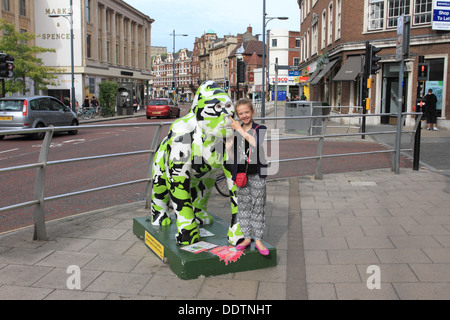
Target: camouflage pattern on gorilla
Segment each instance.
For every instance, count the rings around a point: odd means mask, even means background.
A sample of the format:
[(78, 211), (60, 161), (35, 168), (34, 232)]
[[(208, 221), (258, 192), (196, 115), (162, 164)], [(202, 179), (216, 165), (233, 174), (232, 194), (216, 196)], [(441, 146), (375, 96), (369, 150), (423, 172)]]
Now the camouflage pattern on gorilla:
[(234, 116), (235, 111), (231, 99), (214, 81), (206, 81), (198, 89), (189, 113), (173, 123), (167, 136), (161, 143), (156, 153), (153, 166), (152, 212), (152, 224), (162, 226), (170, 224), (169, 202), (171, 202), (176, 217), (177, 229), (176, 240), (179, 245), (191, 244), (199, 241), (199, 233), (198, 226), (212, 223), (213, 219), (207, 210), (207, 203), (216, 178), (217, 171), (222, 169), (226, 177), (231, 199), (231, 221), (227, 236), (228, 241), (234, 245), (244, 239), (236, 218), (237, 206), (235, 194), (236, 189), (231, 178), (231, 172), (224, 166), (227, 156), (224, 145), (224, 139), (234, 134), (229, 122), (228, 116)]

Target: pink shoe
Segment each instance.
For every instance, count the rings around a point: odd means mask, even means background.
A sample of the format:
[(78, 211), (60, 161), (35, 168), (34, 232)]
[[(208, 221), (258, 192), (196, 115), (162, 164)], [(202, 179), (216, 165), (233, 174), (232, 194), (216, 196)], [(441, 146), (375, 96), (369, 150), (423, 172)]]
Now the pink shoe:
[(236, 249), (241, 251), (245, 250), (249, 245), (250, 247), (251, 242), (247, 245), (238, 245), (237, 244)]
[(261, 255), (265, 256), (269, 255), (269, 250), (267, 248), (263, 250), (262, 250), (255, 244), (256, 249), (260, 252)]

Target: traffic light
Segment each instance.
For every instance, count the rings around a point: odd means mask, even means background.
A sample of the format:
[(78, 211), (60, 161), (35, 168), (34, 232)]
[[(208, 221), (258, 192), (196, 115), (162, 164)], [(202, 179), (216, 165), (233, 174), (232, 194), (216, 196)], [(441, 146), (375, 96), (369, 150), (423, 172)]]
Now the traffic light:
[(417, 80), (420, 81), (427, 81), (428, 79), (428, 63), (419, 63), (418, 68), (418, 75)]
[(377, 56), (377, 53), (381, 51), (383, 49), (379, 48), (375, 47), (376, 46), (371, 45), (370, 56), (370, 73), (371, 75), (375, 75), (377, 71), (381, 68), (378, 64), (378, 63), (381, 59), (381, 57)]
[(224, 90), (227, 91), (229, 90), (229, 81), (227, 80), (225, 80), (224, 85)]
[(0, 78), (13, 78), (14, 76), (14, 58), (5, 53), (0, 53)]
[(377, 53), (381, 51), (383, 49), (378, 48), (373, 45), (371, 45), (367, 40), (366, 45), (365, 64), (365, 68), (364, 72), (366, 76), (375, 75), (377, 71), (381, 68), (378, 64), (378, 63), (381, 59), (381, 57), (377, 56)]
[(176, 90), (176, 86), (174, 81), (172, 81), (172, 91), (175, 91)]

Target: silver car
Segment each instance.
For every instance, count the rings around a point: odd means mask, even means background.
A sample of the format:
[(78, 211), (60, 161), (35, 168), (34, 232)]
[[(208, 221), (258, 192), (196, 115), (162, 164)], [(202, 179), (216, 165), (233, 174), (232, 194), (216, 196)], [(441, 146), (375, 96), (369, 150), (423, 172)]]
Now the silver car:
[[(0, 98), (0, 141), (5, 137), (1, 134), (1, 130), (20, 130), (30, 128), (36, 128), (47, 127), (51, 125), (56, 126), (78, 126), (79, 124), (77, 116), (72, 110), (56, 98), (48, 96), (35, 96), (31, 97), (22, 97)], [(44, 138), (45, 132), (31, 134), (32, 138), (40, 140)], [(77, 134), (78, 130), (69, 130), (68, 133), (72, 135)]]

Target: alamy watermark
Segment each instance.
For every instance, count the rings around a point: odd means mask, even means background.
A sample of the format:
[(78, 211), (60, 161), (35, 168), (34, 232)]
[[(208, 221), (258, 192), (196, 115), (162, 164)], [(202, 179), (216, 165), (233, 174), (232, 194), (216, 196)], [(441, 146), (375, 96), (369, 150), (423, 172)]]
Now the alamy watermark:
[(366, 281), (366, 285), (369, 290), (380, 289), (381, 289), (381, 270), (379, 266), (375, 265), (371, 265), (367, 268), (366, 273), (370, 275)]
[(66, 273), (71, 275), (66, 279), (66, 285), (69, 290), (81, 290), (81, 270), (79, 266), (75, 265), (71, 265), (67, 268)]

